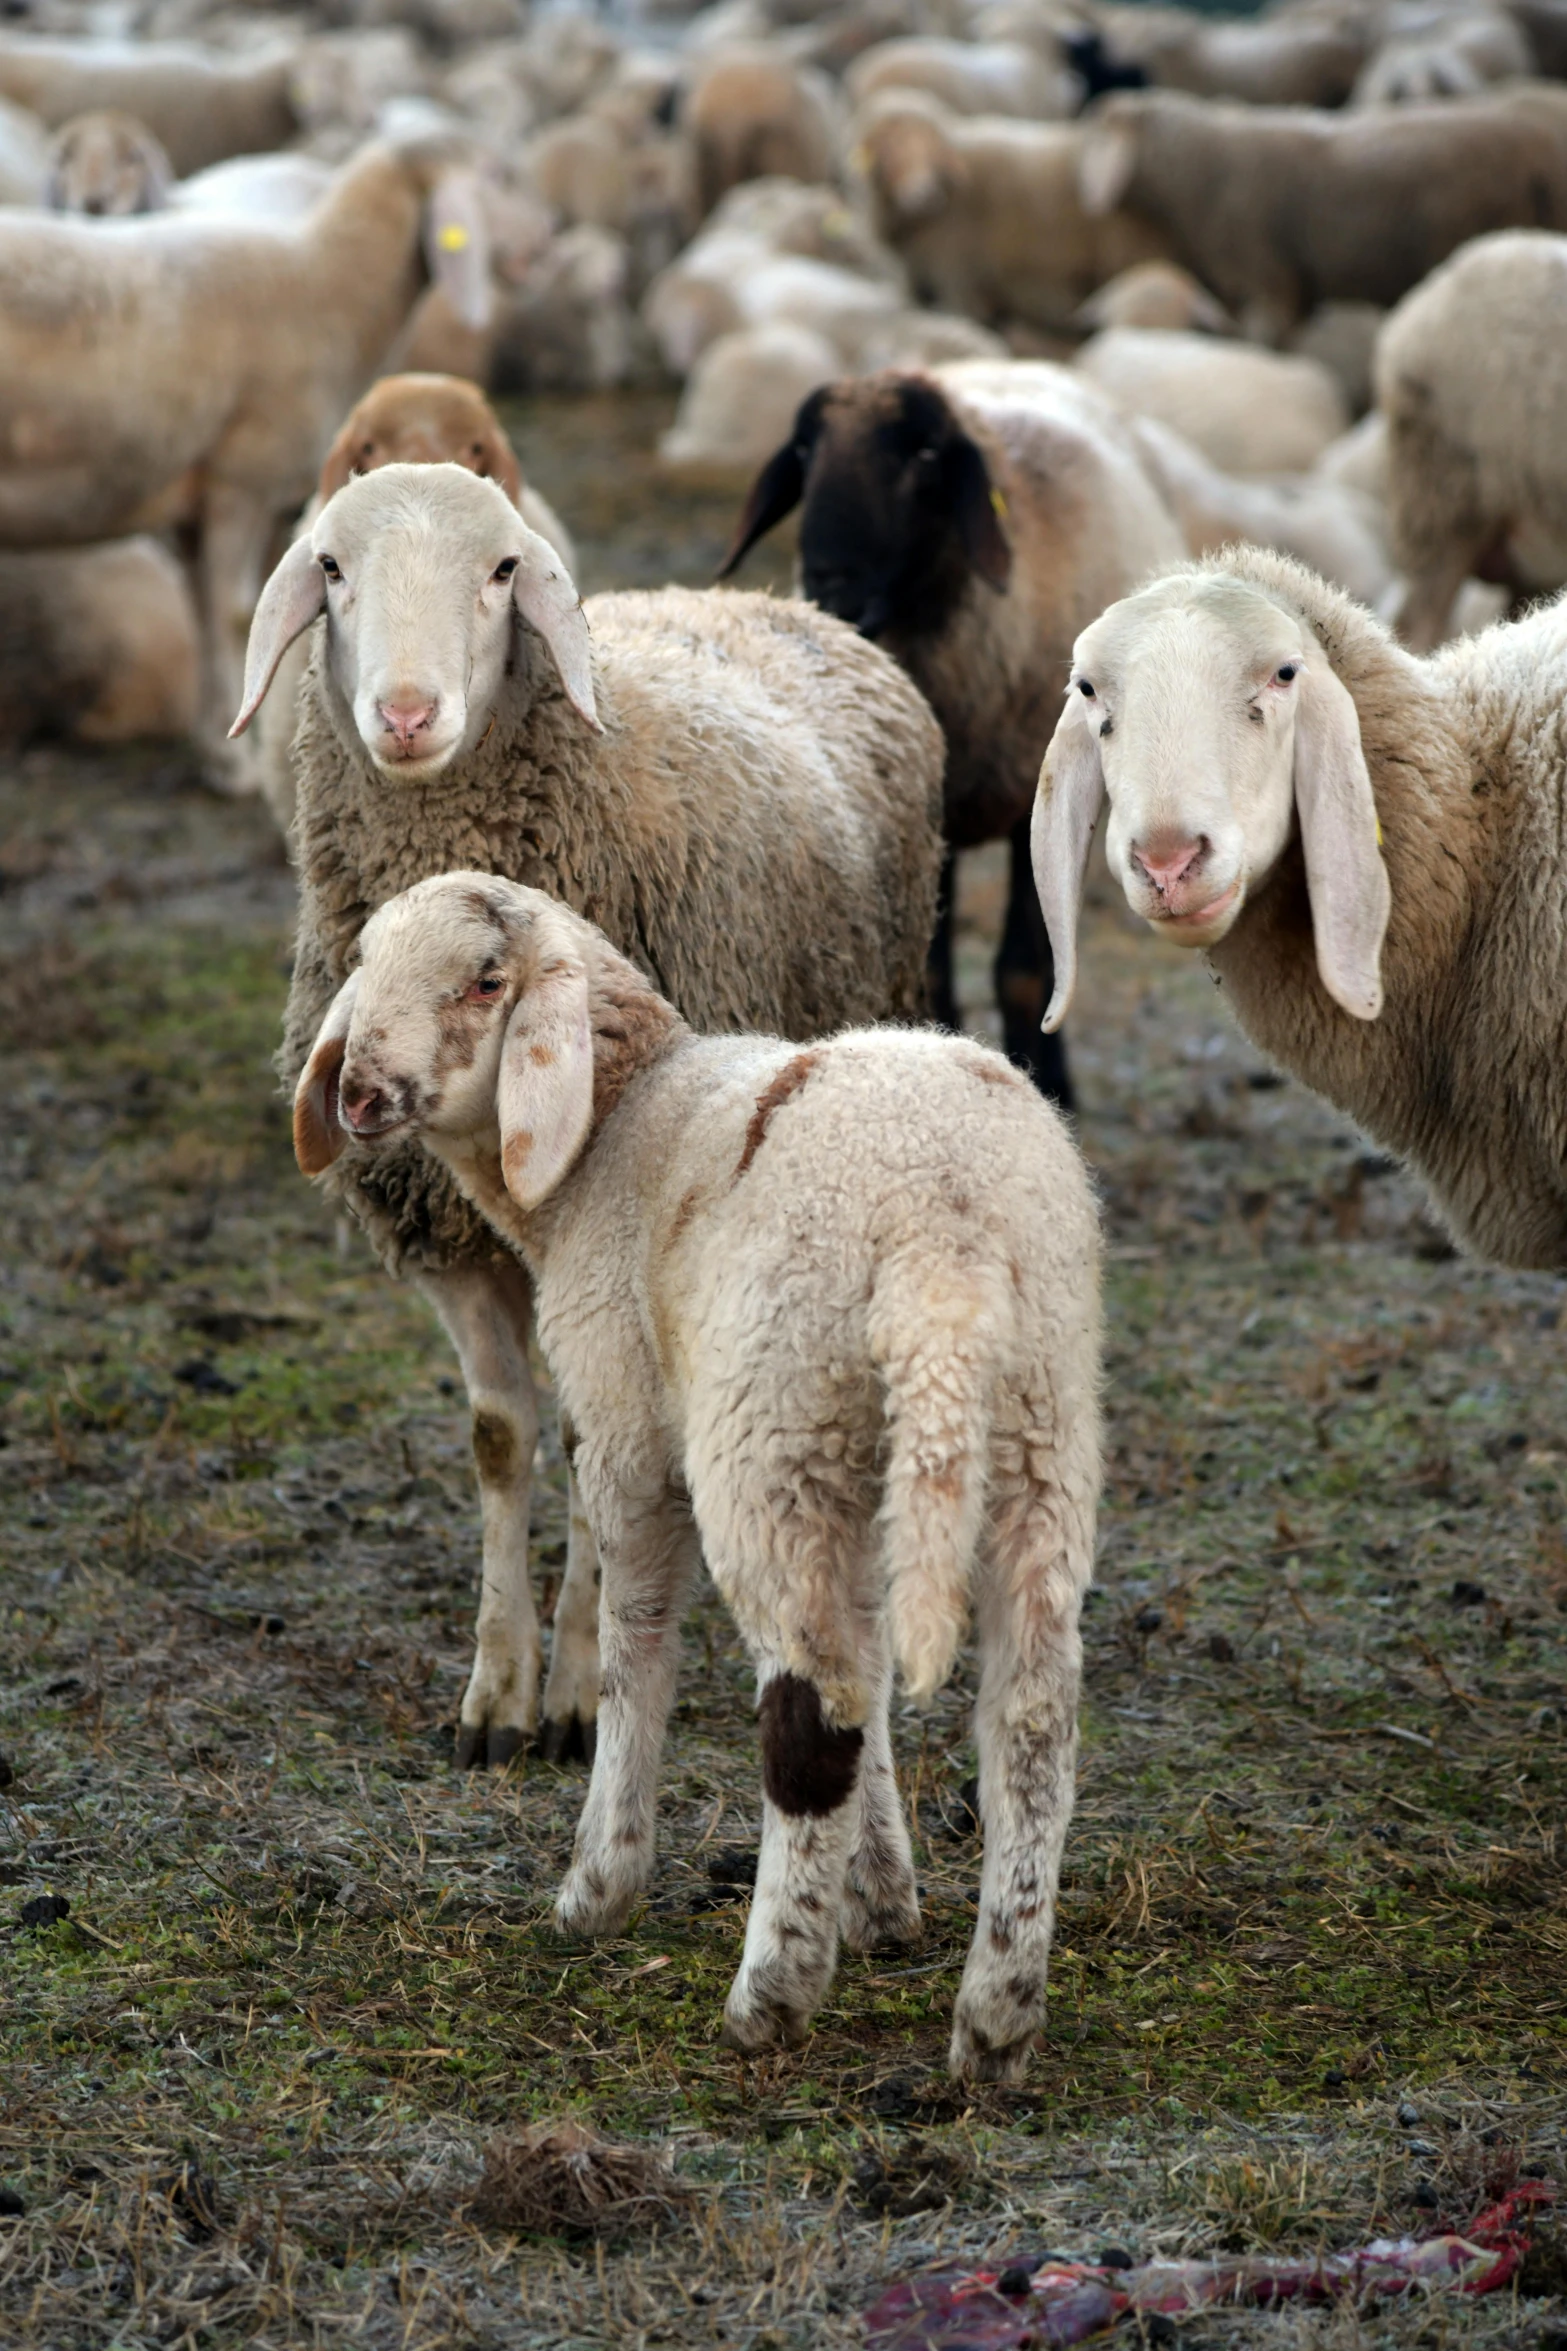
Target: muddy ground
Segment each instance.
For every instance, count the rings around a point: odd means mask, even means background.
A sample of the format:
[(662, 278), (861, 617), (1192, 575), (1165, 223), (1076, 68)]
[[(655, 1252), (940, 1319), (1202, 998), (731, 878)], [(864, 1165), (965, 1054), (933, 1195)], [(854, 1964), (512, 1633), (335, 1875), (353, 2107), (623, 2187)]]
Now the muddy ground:
[[(1095, 886), (1072, 1049), (1109, 1232), (1109, 1479), (1089, 1627), (1085, 1740), (1044, 2045), (1021, 2092), (953, 2095), (940, 2066), (976, 1885), (966, 1667), (930, 1715), (897, 1722), (928, 1923), (923, 1949), (892, 1962), (850, 1959), (807, 2047), (759, 2064), (720, 2051), (715, 2026), (740, 1944), (758, 1798), (750, 1696), (739, 1646), (710, 1600), (694, 1610), (663, 1787), (659, 1881), (630, 1934), (600, 1949), (561, 1946), (545, 1922), (584, 1786), (578, 1768), (456, 1776), (450, 1734), (469, 1654), (477, 1530), (456, 1368), (417, 1300), (383, 1280), (296, 1174), (268, 1063), (287, 980), (291, 883), (262, 810), (209, 798), (169, 751), (99, 756), (38, 748), (0, 767), (0, 1783), (0, 2213), (0, 2334), (6, 2346), (686, 2344), (848, 2346), (882, 2282), (965, 2252), (1339, 2245), (1463, 2220), (1522, 2169), (1567, 2176), (1567, 1415), (1562, 1284), (1455, 1261), (1406, 1179), (1242, 1042), (1199, 964), (1159, 949)], [(659, 413), (648, 401), (516, 412), (529, 466), (582, 536), (586, 586), (707, 576), (733, 507), (662, 490), (646, 454)], [(525, 2234), (474, 2200), (492, 2137), (562, 2113), (666, 2151), (692, 2195), (652, 2230), (600, 2241)], [(1567, 2327), (1567, 2250), (1547, 2228), (1515, 2292), (1362, 2314), (1208, 2316), (1181, 2328), (1185, 2344), (1535, 2346)], [(993, 858), (964, 873), (964, 970), (976, 997), (999, 900)], [(564, 1556), (558, 1457), (549, 1446), (534, 1519), (542, 1585)]]

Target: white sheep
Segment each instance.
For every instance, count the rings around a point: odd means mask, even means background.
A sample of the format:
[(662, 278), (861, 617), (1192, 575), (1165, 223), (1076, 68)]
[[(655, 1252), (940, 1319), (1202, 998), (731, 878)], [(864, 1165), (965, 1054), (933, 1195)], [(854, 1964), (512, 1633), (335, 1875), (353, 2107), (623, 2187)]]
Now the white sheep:
[(137, 118), (161, 143), (177, 172), (189, 174), (230, 155), (281, 148), (298, 128), (288, 92), (295, 53), (292, 45), (273, 47), (261, 55), (222, 59), (189, 44), (104, 41), (0, 34), (0, 96), (34, 113), (50, 130), (83, 113), (111, 108)]
[(846, 93), (855, 107), (886, 89), (923, 89), (956, 114), (1009, 116), (1040, 120), (1062, 119), (1077, 113), (1083, 85), (1060, 64), (1048, 64), (1038, 51), (1022, 43), (917, 37), (879, 42), (856, 58), (844, 77)]
[(1173, 428), (1224, 471), (1237, 475), (1305, 472), (1351, 421), (1339, 385), (1320, 363), (1198, 333), (1115, 327), (1094, 336), (1077, 354), (1075, 365), (1129, 414), (1153, 418)]
[(189, 538), (203, 649), (200, 740), (215, 782), (236, 780), (224, 739), (238, 695), (245, 630), (275, 527), (310, 496), (322, 456), (347, 406), (377, 370), (431, 269), (446, 277), (459, 304), (477, 317), (490, 300), (483, 223), (473, 174), (449, 146), (370, 145), (336, 177), (314, 210), (293, 224), (177, 211), (104, 223), (0, 212), (0, 404), (8, 423), (0, 455), (0, 546), (79, 544), (154, 526), (179, 526)]
[(44, 199), (50, 209), (93, 217), (120, 217), (162, 210), (167, 203), (175, 180), (170, 160), (160, 142), (134, 117), (110, 108), (70, 118), (55, 134), (50, 146), (50, 168)]
[(1567, 1268), (1567, 1114), (1563, 1110), (1561, 1034), (1567, 1018), (1567, 921), (1563, 920), (1566, 762), (1559, 715), (1567, 698), (1567, 613), (1560, 604), (1416, 659), (1373, 616), (1287, 558), (1235, 550), (1159, 581), (1109, 609), (1077, 641), (1071, 689), (1041, 775), (1034, 839), (1037, 882), (1056, 957), (1057, 989), (1047, 1019), (1059, 1022), (1073, 994), (1078, 900), (1090, 837), (1106, 801), (1108, 861), (1133, 910), (1173, 943), (1203, 950), (1250, 1038), (1423, 1174), (1456, 1238), (1478, 1255), (1521, 1267)]
[(889, 1029), (848, 1033), (806, 1050), (768, 1037), (700, 1038), (598, 931), (538, 891), (460, 871), (429, 880), (381, 908), (361, 934), (361, 962), (330, 1008), (295, 1095), (299, 1160), (312, 1172), (364, 1137), (418, 1135), (534, 1273), (540, 1340), (574, 1437), (574, 1469), (602, 1562), (603, 1695), (593, 1776), (555, 1918), (567, 1933), (618, 1933), (653, 1873), (657, 1764), (675, 1687), (680, 1618), (703, 1556), (757, 1666), (764, 1797), (761, 1851), (743, 1958), (726, 2003), (723, 2040), (752, 2053), (802, 2039), (831, 1982), (840, 1935), (856, 1950), (918, 1934), (918, 1901), (888, 1732), (892, 1660), (919, 1701), (949, 1674), (973, 1592), (982, 1666), (976, 1723), (985, 1850), (979, 1910), (955, 2010), (949, 2064), (959, 2077), (1019, 2079), (1042, 2018), (1060, 1860), (1073, 1797), (1082, 1597), (1091, 1577), (1098, 1482), (1098, 1244), (1091, 1188), (1062, 1121), (997, 1054), (968, 1041)]
[[(853, 1022), (919, 1013), (940, 856), (941, 733), (919, 694), (888, 658), (812, 607), (769, 597), (675, 590), (594, 597), (584, 609), (559, 561), (494, 484), (451, 465), (388, 466), (347, 483), (283, 559), (256, 607), (239, 728), (256, 712), (286, 646), (325, 612), (303, 691), (295, 751), (300, 920), (281, 1067), (293, 1083), (374, 907), (432, 872), (484, 864), (590, 910), (700, 1027), (760, 1026), (801, 1039)], [(461, 1707), (460, 1761), (504, 1761), (536, 1725), (540, 1640), (526, 1569), (530, 1471), (539, 1418), (526, 1354), (531, 1309), (525, 1272), (416, 1146), (343, 1160), (333, 1185), (389, 1267), (413, 1273), (457, 1345), (470, 1400), (485, 1529), (477, 1660)], [(593, 1559), (575, 1514), (545, 1699), (546, 1743), (554, 1753), (592, 1725), (597, 1690)]]
[(1567, 330), (1567, 236), (1519, 229), (1475, 240), (1435, 272), (1391, 313), (1379, 338), (1375, 364), (1378, 410), (1386, 431), (1386, 491), (1394, 541), (1409, 584), (1397, 618), (1401, 635), (1418, 650), (1429, 649), (1453, 628), (1454, 600), (1464, 576), (1474, 573), (1504, 583), (1519, 597), (1567, 584), (1567, 472), (1560, 426), (1561, 353)]

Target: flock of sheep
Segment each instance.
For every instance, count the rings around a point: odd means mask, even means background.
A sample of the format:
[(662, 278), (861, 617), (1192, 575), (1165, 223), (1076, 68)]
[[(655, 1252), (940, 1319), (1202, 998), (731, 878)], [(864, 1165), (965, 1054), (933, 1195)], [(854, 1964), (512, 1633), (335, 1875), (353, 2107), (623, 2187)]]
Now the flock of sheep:
[[(1015, 2079), (1038, 2030), (1075, 1757), (1080, 1605), (1092, 1568), (1098, 1471), (1098, 1238), (1058, 1031), (1075, 987), (1078, 897), (1096, 830), (1132, 912), (1209, 962), (1255, 1042), (1422, 1171), (1459, 1240), (1497, 1261), (1567, 1265), (1567, 929), (1561, 914), (1567, 629), (1553, 606), (1500, 617), (1567, 579), (1567, 495), (1555, 360), (1567, 309), (1566, 0), (1295, 0), (1250, 23), (1094, 0), (736, 0), (614, 24), (503, 0), (366, 0), (325, 22), (158, 0), (116, 41), (83, 0), (41, 0), (38, 28), (0, 42), (0, 726), (101, 740), (188, 732), (217, 786), (266, 791), (298, 870), (300, 920), (283, 1049), (298, 1159), (430, 1300), (462, 1360), (483, 1514), (481, 1602), (458, 1761), (586, 1748), (594, 1771), (558, 1919), (578, 1933), (617, 1928), (653, 1870), (655, 1784), (685, 1593), (704, 1560), (756, 1660), (765, 1807), (757, 1889), (724, 2029), (745, 2050), (799, 2038), (826, 1992), (839, 1948), (909, 1939), (919, 1913), (888, 1735), (892, 1676), (928, 1696), (975, 1615), (984, 1880), (951, 2038), (955, 2072)], [(798, 512), (799, 596), (718, 587), (577, 597), (569, 524), (523, 479), (485, 389), (604, 387), (659, 367), (685, 385), (663, 461), (737, 481), (727, 581), (763, 534)], [(953, 1034), (952, 858), (1004, 838), (1013, 876), (996, 973), (1004, 1055)], [(527, 1563), (538, 1334), (572, 1466), (571, 1531), (547, 1674)]]

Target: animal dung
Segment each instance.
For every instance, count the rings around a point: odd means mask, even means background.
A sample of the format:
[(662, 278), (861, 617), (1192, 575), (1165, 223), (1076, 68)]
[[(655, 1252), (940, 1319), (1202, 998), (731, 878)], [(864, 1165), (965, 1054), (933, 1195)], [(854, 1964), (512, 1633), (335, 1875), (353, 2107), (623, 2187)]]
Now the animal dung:
[(519, 2133), (497, 2135), (484, 2148), (482, 2180), (472, 2210), (488, 2226), (538, 2235), (609, 2236), (679, 2223), (688, 2213), (692, 2192), (677, 2179), (667, 2155), (655, 2147), (607, 2141), (578, 2121), (569, 2119), (541, 2122)]

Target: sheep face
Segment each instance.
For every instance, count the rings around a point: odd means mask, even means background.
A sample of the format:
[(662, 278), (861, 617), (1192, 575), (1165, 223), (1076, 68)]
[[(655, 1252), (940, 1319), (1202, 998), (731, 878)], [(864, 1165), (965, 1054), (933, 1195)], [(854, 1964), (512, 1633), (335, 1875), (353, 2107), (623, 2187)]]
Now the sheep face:
[(54, 135), (45, 200), (51, 210), (89, 217), (123, 217), (159, 211), (165, 208), (174, 177), (167, 153), (148, 129), (132, 116), (111, 109), (81, 114), (64, 124)]
[(385, 466), (353, 480), (326, 502), (310, 533), (291, 546), (258, 600), (247, 652), (244, 703), (231, 733), (242, 733), (264, 698), (285, 647), (325, 610), (325, 686), (344, 731), (353, 730), (381, 776), (415, 784), (434, 779), (488, 734), (507, 669), (519, 661), (516, 617), (542, 635), (570, 701), (590, 727), (597, 727), (587, 629), (575, 591), (552, 546), (527, 526), (496, 483), (449, 464)]
[(1109, 801), (1105, 852), (1131, 908), (1161, 935), (1182, 945), (1208, 949), (1223, 939), (1278, 863), (1299, 819), (1321, 979), (1344, 1010), (1369, 1019), (1380, 1009), (1379, 956), (1390, 901), (1355, 705), (1303, 619), (1259, 590), (1227, 576), (1186, 574), (1154, 585), (1110, 608), (1077, 641), (1067, 702), (1043, 766), (1033, 828), (1036, 881), (1056, 956), (1057, 989), (1044, 1025), (1058, 1026), (1072, 989), (1077, 909), (1088, 845), (1102, 801)]
[(797, 504), (801, 504), (800, 553), (803, 590), (811, 600), (867, 637), (906, 640), (938, 632), (976, 574), (999, 593), (1010, 577), (1011, 553), (998, 518), (997, 499), (983, 453), (961, 424), (942, 390), (924, 375), (892, 372), (824, 387), (801, 404), (790, 441), (765, 465), (750, 494), (720, 578), (733, 572), (751, 545)]
[(544, 894), (486, 874), (461, 872), (433, 877), (378, 909), (360, 936), (361, 960), (327, 1015), (295, 1094), (295, 1152), (305, 1173), (319, 1173), (353, 1140), (372, 1143), (415, 1132), (456, 1166), (489, 1163), (516, 1203), (531, 1209), (553, 1189), (581, 1149), (592, 1117), (593, 1079), (588, 978), (579, 922)]

